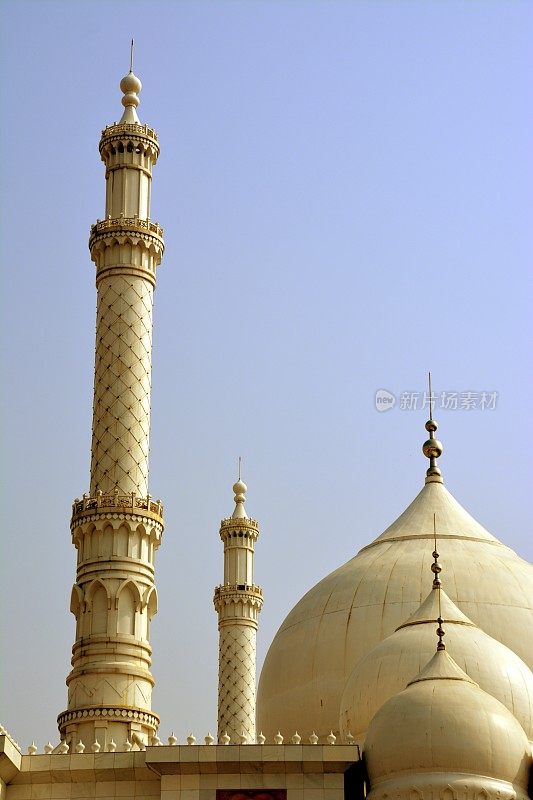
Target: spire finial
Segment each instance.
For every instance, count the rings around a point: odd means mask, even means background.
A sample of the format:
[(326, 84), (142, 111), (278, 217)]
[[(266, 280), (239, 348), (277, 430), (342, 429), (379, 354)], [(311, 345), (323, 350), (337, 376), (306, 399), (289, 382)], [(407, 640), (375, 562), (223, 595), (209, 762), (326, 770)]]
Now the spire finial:
[(430, 411), (429, 418), (425, 425), (425, 429), (429, 432), (429, 438), (424, 444), (422, 449), (425, 456), (430, 459), (430, 465), (426, 473), (426, 483), (431, 482), (438, 482), (442, 483), (442, 475), (441, 471), (437, 465), (436, 460), (443, 453), (443, 444), (434, 436), (438, 426), (437, 422), (433, 420), (433, 400), (432, 393), (431, 372), (428, 373), (429, 393), (429, 407)]
[[(443, 620), (441, 616), (440, 607), (439, 609), (439, 616), (437, 620), (438, 626), (436, 632), (438, 638), (437, 651), (442, 651), (446, 649), (443, 639), (445, 632), (442, 626), (443, 624)], [(440, 606), (440, 587), (439, 589), (439, 608)]]
[[(432, 566), (431, 564), (431, 569), (434, 575), (433, 582), (433, 589), (440, 589), (441, 584), (440, 575), (442, 568), (439, 562), (438, 563), (439, 554), (437, 551), (436, 519), (436, 514), (434, 512), (433, 517), (434, 550), (432, 554), (434, 560)], [(440, 593), (439, 595), (439, 603), (440, 601)]]
[(136, 109), (139, 104), (139, 99), (138, 95), (142, 88), (142, 84), (139, 78), (133, 72), (134, 48), (134, 39), (132, 39), (130, 50), (130, 72), (120, 81), (120, 88), (124, 95), (121, 101), (124, 108), (124, 112), (120, 121), (122, 123), (140, 123)]
[(430, 568), (434, 574), (433, 584), (433, 588), (438, 591), (438, 613), (436, 634), (438, 638), (437, 651), (445, 650), (445, 646), (443, 639), (445, 632), (443, 628), (443, 624), (441, 602), (441, 583), (439, 575), (442, 569), (438, 561), (439, 555), (437, 551), (436, 515), (434, 512), (433, 517), (434, 550), (432, 554), (434, 561)]
[(236, 506), (232, 516), (234, 518), (247, 518), (247, 515), (244, 506), (246, 499), (245, 494), (246, 496), (247, 486), (241, 479), (242, 461), (242, 456), (238, 456), (238, 481), (233, 486), (233, 491), (235, 495), (234, 499)]

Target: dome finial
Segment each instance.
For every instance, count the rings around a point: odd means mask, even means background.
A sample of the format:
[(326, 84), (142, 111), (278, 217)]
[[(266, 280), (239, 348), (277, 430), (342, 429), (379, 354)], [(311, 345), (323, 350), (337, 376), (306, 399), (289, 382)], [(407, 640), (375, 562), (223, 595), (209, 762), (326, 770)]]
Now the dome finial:
[(139, 100), (138, 95), (142, 88), (142, 84), (140, 80), (133, 72), (134, 49), (134, 40), (132, 37), (130, 51), (130, 69), (128, 75), (122, 78), (120, 84), (120, 88), (123, 93), (122, 102), (124, 108), (124, 112), (120, 121), (122, 123), (140, 123), (136, 109), (139, 104)]
[(433, 517), (434, 550), (432, 554), (434, 560), (431, 566), (431, 570), (434, 574), (433, 583), (433, 589), (440, 589), (441, 585), (440, 574), (442, 568), (439, 562), (438, 563), (439, 554), (437, 551), (436, 519), (436, 515), (434, 512)]
[(443, 624), (441, 602), (441, 583), (439, 575), (442, 569), (438, 561), (439, 555), (437, 551), (436, 515), (434, 512), (433, 520), (434, 550), (432, 554), (434, 561), (431, 567), (433, 574), (434, 572), (433, 586), (438, 592), (438, 614), (437, 623), (438, 625), (436, 633), (438, 638), (437, 651), (445, 650), (445, 646), (443, 639), (445, 632), (443, 628)]
[(233, 486), (233, 491), (235, 495), (234, 499), (236, 506), (231, 518), (248, 518), (244, 506), (246, 498), (245, 496), (247, 489), (247, 485), (241, 480), (242, 461), (242, 457), (238, 456), (238, 480)]
[(425, 456), (430, 459), (430, 465), (426, 473), (426, 483), (433, 482), (438, 482), (442, 483), (442, 473), (436, 463), (436, 459), (439, 458), (443, 451), (443, 446), (441, 442), (435, 438), (435, 432), (438, 427), (437, 423), (433, 419), (433, 403), (431, 377), (431, 372), (428, 373), (429, 383), (429, 395), (430, 417), (424, 426), (429, 433), (430, 438), (425, 442), (422, 449)]

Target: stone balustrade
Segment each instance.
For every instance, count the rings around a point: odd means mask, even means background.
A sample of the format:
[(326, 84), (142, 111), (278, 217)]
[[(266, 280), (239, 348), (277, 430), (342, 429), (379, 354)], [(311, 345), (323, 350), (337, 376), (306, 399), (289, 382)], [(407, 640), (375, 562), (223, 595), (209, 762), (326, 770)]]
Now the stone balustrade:
[(152, 128), (145, 124), (137, 123), (114, 123), (107, 126), (102, 130), (102, 137), (110, 135), (124, 134), (125, 135), (137, 135), (141, 134), (151, 138), (157, 142), (158, 138), (156, 131)]
[(72, 512), (73, 516), (77, 515), (87, 510), (112, 509), (128, 510), (134, 512), (140, 509), (149, 511), (161, 517), (163, 516), (163, 505), (160, 500), (153, 501), (150, 495), (143, 497), (138, 496), (133, 493), (124, 495), (119, 493), (105, 494), (98, 492), (93, 496), (84, 494), (81, 500), (77, 497), (72, 504)]
[[(201, 743), (197, 742), (196, 737), (191, 733), (186, 737), (185, 742), (180, 743), (173, 732), (168, 736), (167, 743), (163, 743), (156, 734), (152, 737), (149, 747), (201, 747), (238, 745), (239, 746), (257, 745), (267, 747), (273, 745), (287, 747), (301, 746), (305, 745), (297, 731), (286, 741), (284, 736), (278, 731), (271, 742), (267, 742), (266, 738), (262, 733), (258, 734), (256, 741), (248, 741), (245, 736), (238, 737), (238, 741), (232, 741), (228, 735), (224, 734), (218, 744), (210, 732), (205, 737)], [(140, 739), (132, 741), (128, 740), (121, 743), (116, 743), (112, 740), (104, 751), (97, 739), (90, 748), (86, 748), (80, 741), (73, 751), (78, 755), (105, 752), (129, 752), (133, 750), (146, 750), (146, 746)], [(33, 741), (28, 747), (27, 752), (30, 756), (42, 754), (49, 755), (68, 755), (71, 747), (62, 739), (56, 746), (47, 741), (40, 752)], [(360, 747), (355, 742), (354, 737), (349, 733), (341, 743), (332, 731), (322, 743), (314, 732), (309, 738), (309, 745), (316, 746), (320, 744), (326, 746), (345, 745), (354, 746), (358, 755)], [(20, 745), (12, 739), (5, 729), (0, 724), (0, 736), (6, 736), (21, 754), (22, 752)]]
[(159, 224), (148, 219), (140, 219), (137, 217), (121, 217), (115, 218), (110, 218), (103, 220), (99, 220), (91, 226), (90, 233), (90, 240), (89, 247), (93, 237), (98, 234), (110, 230), (120, 230), (125, 229), (129, 230), (133, 229), (154, 234), (162, 239), (165, 231)]

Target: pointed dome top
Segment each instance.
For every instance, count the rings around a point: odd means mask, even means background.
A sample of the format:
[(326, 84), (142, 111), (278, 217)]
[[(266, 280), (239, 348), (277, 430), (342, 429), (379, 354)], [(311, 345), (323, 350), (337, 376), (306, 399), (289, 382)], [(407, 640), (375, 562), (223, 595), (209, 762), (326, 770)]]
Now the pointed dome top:
[[(445, 542), (447, 587), (449, 596), (474, 623), (481, 625), (488, 634), (515, 652), (528, 664), (532, 663), (530, 641), (533, 634), (533, 568), (489, 532), (467, 512), (445, 487), (440, 475), (429, 476), (418, 495), (395, 521), (380, 535), (360, 550), (358, 554), (325, 577), (309, 590), (286, 616), (269, 649), (262, 668), (257, 697), (257, 724), (267, 736), (273, 736), (278, 729), (298, 729), (303, 738), (315, 731), (321, 737), (333, 730), (337, 734), (341, 699), (348, 680), (363, 658), (416, 612), (427, 593), (427, 572), (433, 560), (435, 515), (438, 522), (439, 544)], [(446, 622), (447, 638), (453, 643), (458, 630), (473, 631), (472, 627), (463, 623), (449, 629), (445, 597), (442, 616)], [(435, 651), (433, 622), (426, 659)], [(381, 672), (378, 692), (387, 690), (390, 682)], [(404, 632), (414, 636), (425, 626), (412, 624)], [(357, 695), (351, 707), (360, 709), (365, 696)], [(423, 665), (419, 662), (405, 679), (404, 685)], [(385, 667), (386, 675), (392, 678), (395, 670)], [(436, 447), (434, 438), (430, 439), (431, 448)], [(527, 706), (526, 714), (530, 716), (532, 707)]]
[(468, 682), (479, 688), (479, 685), (468, 676), (451, 657), (446, 650), (437, 650), (431, 659), (419, 673), (408, 683), (408, 687), (422, 681), (431, 680), (459, 680)]
[(350, 732), (359, 743), (363, 741), (374, 716), (387, 700), (401, 691), (403, 687), (419, 679), (429, 658), (431, 665), (435, 650), (435, 622), (439, 614), (446, 628), (446, 638), (455, 662), (485, 691), (503, 703), (514, 715), (528, 736), (533, 739), (533, 676), (530, 669), (514, 652), (479, 628), (459, 609), (442, 589), (432, 589), (421, 605), (406, 621), (359, 660), (346, 683), (340, 704), (340, 730), (343, 737)]
[(133, 63), (134, 41), (132, 38), (131, 46), (130, 67), (129, 73), (123, 77), (120, 83), (120, 88), (124, 95), (121, 100), (124, 110), (120, 123), (140, 123), (136, 109), (140, 102), (138, 96), (142, 89), (142, 84), (140, 80), (133, 72)]
[[(443, 589), (437, 589), (433, 588), (417, 610), (401, 625), (396, 628), (396, 631), (411, 626), (429, 623), (434, 623), (440, 614), (444, 622), (450, 622), (474, 627), (474, 623), (454, 604)], [(441, 596), (439, 601), (438, 592)]]

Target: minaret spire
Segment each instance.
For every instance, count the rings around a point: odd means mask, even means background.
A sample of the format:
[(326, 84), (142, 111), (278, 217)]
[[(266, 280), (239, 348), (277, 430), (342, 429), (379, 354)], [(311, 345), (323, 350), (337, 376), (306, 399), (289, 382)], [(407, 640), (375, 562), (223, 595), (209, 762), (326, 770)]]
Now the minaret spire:
[(136, 109), (139, 104), (139, 100), (138, 95), (142, 89), (142, 84), (140, 80), (133, 72), (134, 50), (134, 40), (132, 37), (130, 51), (130, 68), (129, 73), (120, 81), (120, 88), (124, 95), (121, 102), (125, 108), (120, 123), (135, 123), (139, 124), (139, 120)]
[(151, 694), (154, 681), (151, 673), (150, 622), (157, 610), (157, 596), (154, 581), (154, 557), (163, 533), (162, 505), (152, 500), (148, 488), (153, 293), (164, 246), (160, 225), (150, 221), (151, 172), (160, 152), (155, 130), (139, 123), (136, 111), (141, 82), (131, 71), (120, 83), (125, 111), (120, 122), (103, 129), (99, 147), (106, 170), (105, 218), (92, 226), (88, 246), (96, 269), (97, 308), (90, 492), (73, 503), (71, 526), (73, 542), (77, 550), (77, 577), (72, 591), (71, 610), (76, 617), (76, 640), (73, 647), (72, 670), (68, 677), (68, 709), (57, 718), (61, 736), (74, 748), (80, 740), (89, 750), (96, 739), (103, 751), (112, 738), (121, 750), (126, 740), (147, 743), (157, 730), (159, 719), (151, 710)]
[(259, 524), (248, 516), (245, 509), (247, 485), (241, 480), (241, 461), (239, 457), (239, 479), (233, 486), (235, 506), (232, 516), (221, 521), (220, 536), (224, 544), (224, 583), (215, 589), (214, 604), (218, 613), (219, 641), (218, 732), (218, 741), (227, 733), (233, 743), (255, 742), (256, 651), (256, 637), (259, 613), (263, 604), (262, 590), (253, 581), (254, 555), (254, 546), (259, 534)]
[(430, 465), (426, 473), (425, 483), (436, 482), (443, 483), (441, 471), (437, 465), (437, 460), (443, 452), (443, 444), (434, 436), (438, 426), (437, 422), (433, 418), (433, 400), (432, 395), (431, 372), (428, 373), (429, 393), (430, 417), (425, 425), (425, 429), (429, 432), (429, 438), (424, 444), (422, 448), (424, 454), (430, 461)]

